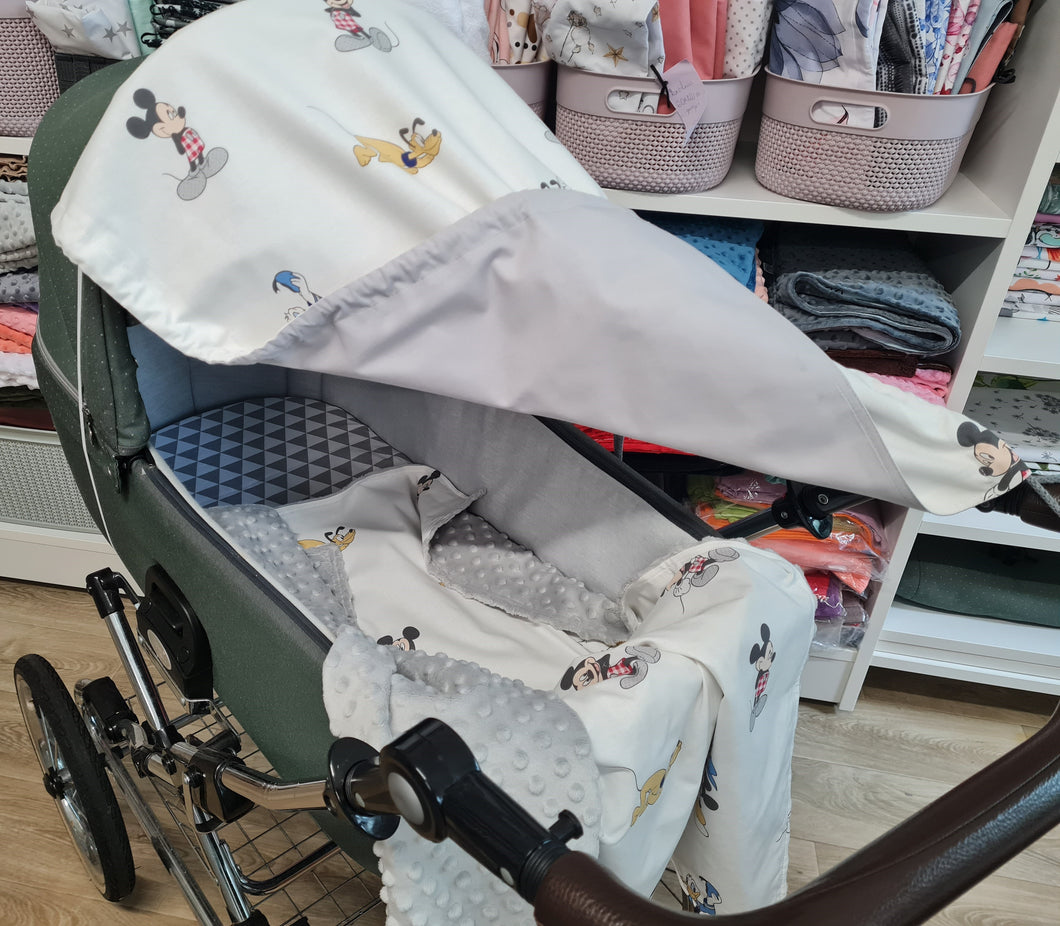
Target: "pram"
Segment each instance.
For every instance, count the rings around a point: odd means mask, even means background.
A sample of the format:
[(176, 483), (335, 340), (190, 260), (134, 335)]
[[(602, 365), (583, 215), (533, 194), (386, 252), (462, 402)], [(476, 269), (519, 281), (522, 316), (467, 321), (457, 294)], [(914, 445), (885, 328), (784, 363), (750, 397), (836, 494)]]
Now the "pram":
[[(51, 792), (65, 809), (105, 896), (121, 898), (132, 882), (97, 752), (119, 779), (119, 758), (177, 788), (233, 922), (263, 922), (247, 898), (248, 886), (216, 832), (257, 805), (312, 810), (343, 852), (367, 862), (375, 844), (395, 920), (430, 922), (425, 903), (458, 920), (485, 908), (476, 869), (395, 831), (399, 814), (423, 837), (454, 836), (499, 879), (493, 919), (525, 920), (534, 901), (541, 921), (625, 922), (605, 907), (638, 908), (563, 843), (572, 841), (640, 891), (672, 856), (697, 860), (707, 816), (695, 814), (709, 766), (724, 765), (736, 789), (711, 812), (712, 879), (732, 911), (777, 899), (783, 890), (788, 763), (802, 657), (809, 647), (811, 597), (797, 572), (778, 558), (712, 535), (704, 524), (568, 424), (575, 420), (811, 483), (945, 512), (974, 505), (1023, 478), (1017, 462), (986, 474), (957, 434), (968, 423), (845, 373), (703, 258), (604, 199), (568, 155), (488, 71), (394, 5), (361, 4), (367, 42), (334, 44), (328, 20), (278, 0), (248, 0), (192, 26), (140, 66), (115, 65), (64, 95), (40, 129), (31, 157), (31, 188), (41, 253), (43, 311), (35, 351), (43, 386), (82, 494), (144, 595), (107, 572), (89, 578), (135, 691), (137, 715), (107, 678), (80, 687), (86, 741), (70, 708), (39, 659), (20, 662), (15, 675)], [(937, 818), (970, 806), (973, 831), (1009, 824), (1017, 833), (968, 861), (964, 829), (946, 827), (958, 848), (933, 840), (923, 891), (896, 891), (879, 871), (894, 842), (869, 851), (785, 909), (821, 919), (820, 899), (842, 897), (837, 921), (914, 922), (1056, 820), (1052, 732), (985, 780), (1045, 753), (1032, 775), (1008, 776), (981, 813), (964, 792), (911, 826), (938, 835)], [(242, 764), (230, 733), (205, 742), (185, 735), (155, 695), (140, 643), (196, 714), (207, 712), (217, 691), (282, 777), (266, 777)], [(721, 331), (732, 353), (708, 370), (672, 331)], [(748, 382), (741, 360), (766, 334), (784, 363), (764, 379)], [(297, 163), (301, 193), (277, 208), (259, 193)], [(805, 409), (832, 420), (842, 440), (805, 439)], [(279, 80), (246, 65), (256, 46), (277, 49)], [(358, 126), (395, 120), (397, 144)], [(615, 255), (636, 252), (655, 272), (642, 277)], [(171, 94), (197, 98), (195, 131)], [(189, 172), (169, 181), (175, 135)], [(477, 762), (530, 812), (520, 811), (477, 771)], [(137, 601), (136, 636), (123, 615), (122, 594)], [(189, 886), (189, 899), (205, 924), (218, 920)], [(180, 208), (195, 210), (191, 225), (159, 220)], [(342, 79), (373, 93), (330, 96)], [(108, 813), (78, 829), (86, 804)], [(754, 826), (739, 789), (756, 794)], [(885, 904), (865, 884), (887, 884)]]

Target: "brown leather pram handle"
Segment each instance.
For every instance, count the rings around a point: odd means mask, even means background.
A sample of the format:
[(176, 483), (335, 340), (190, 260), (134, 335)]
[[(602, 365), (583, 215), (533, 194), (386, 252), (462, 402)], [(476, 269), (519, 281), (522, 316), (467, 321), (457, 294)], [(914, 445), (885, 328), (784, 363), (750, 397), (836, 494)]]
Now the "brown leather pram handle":
[[(1038, 733), (803, 889), (771, 907), (723, 918), (734, 926), (900, 926), (921, 923), (1060, 822), (1060, 708)], [(582, 853), (570, 852), (553, 862), (537, 893), (534, 908), (539, 926), (683, 926), (702, 919), (697, 915), (667, 911), (623, 887), (596, 862)]]

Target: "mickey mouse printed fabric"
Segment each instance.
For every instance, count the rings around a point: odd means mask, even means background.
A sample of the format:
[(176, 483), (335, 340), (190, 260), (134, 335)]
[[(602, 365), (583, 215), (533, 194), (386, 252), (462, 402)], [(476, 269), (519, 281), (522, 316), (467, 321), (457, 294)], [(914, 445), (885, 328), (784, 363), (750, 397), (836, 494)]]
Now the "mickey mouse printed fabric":
[(299, 0), (249, 0), (212, 14), (182, 29), (146, 60), (114, 97), (53, 214), (54, 237), (70, 258), (146, 325), (184, 353), (219, 363), (276, 335), (288, 322), (292, 303), (302, 308), (396, 257), (462, 218), (514, 190), (568, 187), (598, 195), (597, 185), (487, 62), (417, 7), (381, 0), (329, 0), (321, 6)]
[[(787, 321), (694, 248), (611, 202), (503, 80), (456, 38), (400, 4), (340, 0), (324, 11), (295, 0), (246, 0), (188, 26), (147, 59), (114, 97), (52, 216), (55, 238), (71, 260), (145, 325), (181, 352), (210, 363), (267, 363), (388, 383), (525, 413), (560, 418), (808, 483), (824, 485), (942, 514), (964, 510), (1017, 484), (981, 467), (959, 436), (964, 417), (838, 366)], [(297, 164), (295, 192), (277, 192), (276, 177), (289, 176)], [(726, 346), (704, 362), (703, 346), (721, 338)], [(266, 68), (255, 50), (264, 43), (276, 49)], [(748, 358), (770, 356), (749, 378)]]

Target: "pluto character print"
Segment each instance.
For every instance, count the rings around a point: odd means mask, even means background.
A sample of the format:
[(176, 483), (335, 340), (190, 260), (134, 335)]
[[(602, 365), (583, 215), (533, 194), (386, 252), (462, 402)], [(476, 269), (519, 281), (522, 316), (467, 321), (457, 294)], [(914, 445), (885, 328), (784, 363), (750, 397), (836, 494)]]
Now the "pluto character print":
[[(633, 810), (630, 827), (633, 826), (648, 807), (656, 803), (659, 799), (667, 776), (682, 748), (682, 740), (678, 741), (667, 766), (653, 773), (639, 790), (640, 798), (640, 804)], [(636, 777), (634, 773), (634, 781)]]
[(320, 299), (320, 296), (312, 291), (304, 275), (293, 271), (285, 270), (276, 273), (272, 282), (272, 289), (275, 294), (282, 291), (294, 293), (300, 298), (302, 304), (297, 304), (290, 307), (284, 312), (284, 319), (289, 322), (305, 312), (308, 307)]
[(965, 421), (957, 429), (957, 441), (963, 447), (970, 447), (976, 460), (980, 465), (979, 471), (982, 476), (998, 478), (997, 483), (986, 492), (984, 500), (1003, 494), (1026, 478), (1029, 474), (1030, 470), (1006, 442), (991, 431), (980, 428), (975, 422)]
[(403, 127), (397, 133), (402, 140), (401, 144), (390, 141), (355, 135), (359, 144), (352, 149), (360, 167), (365, 167), (374, 159), (378, 158), (379, 163), (395, 165), (407, 173), (414, 174), (428, 165), (438, 156), (443, 138), (437, 128), (433, 129), (425, 136), (417, 130), (425, 124), (424, 119), (416, 117), (412, 122), (411, 127)]
[(762, 713), (767, 701), (766, 689), (771, 667), (775, 659), (776, 652), (770, 637), (770, 630), (767, 624), (763, 623), (760, 628), (761, 642), (753, 645), (750, 654), (750, 663), (757, 671), (750, 717), (750, 730), (753, 731), (757, 717)]
[(202, 136), (187, 124), (186, 110), (183, 105), (175, 106), (168, 102), (158, 100), (154, 92), (145, 88), (138, 88), (133, 95), (133, 104), (143, 110), (143, 114), (130, 117), (126, 122), (126, 128), (134, 138), (144, 140), (153, 136), (161, 140), (169, 140), (174, 146), (178, 155), (183, 155), (187, 159), (188, 171), (183, 178), (168, 174), (178, 181), (176, 191), (178, 198), (185, 201), (194, 200), (205, 191), (208, 178), (214, 177), (228, 162), (228, 151), (220, 146), (208, 149)]
[(591, 686), (618, 677), (620, 687), (627, 689), (634, 687), (646, 677), (649, 664), (656, 664), (660, 658), (660, 651), (654, 647), (629, 644), (625, 646), (625, 655), (612, 663), (613, 653), (607, 652), (597, 657), (587, 656), (566, 670), (560, 682), (561, 689), (579, 691)]
[(352, 52), (372, 46), (383, 52), (389, 52), (397, 43), (382, 29), (376, 26), (370, 26), (366, 29), (360, 22), (360, 13), (353, 7), (352, 0), (325, 0), (325, 7), (334, 27), (341, 33), (335, 38), (334, 46), (338, 52)]
[(356, 529), (343, 526), (338, 526), (335, 530), (325, 532), (322, 539), (301, 539), (297, 541), (302, 548), (307, 549), (333, 544), (341, 551), (345, 551), (354, 540), (356, 535)]

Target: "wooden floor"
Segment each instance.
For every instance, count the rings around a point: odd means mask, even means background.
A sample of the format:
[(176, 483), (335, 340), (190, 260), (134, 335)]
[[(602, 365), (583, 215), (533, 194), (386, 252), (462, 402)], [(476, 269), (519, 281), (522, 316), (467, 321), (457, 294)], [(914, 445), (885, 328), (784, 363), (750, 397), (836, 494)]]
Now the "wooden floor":
[[(1055, 702), (1048, 697), (873, 670), (855, 712), (838, 713), (829, 705), (803, 703), (795, 748), (790, 888), (798, 888), (1027, 737), (1044, 723)], [(186, 926), (195, 919), (143, 835), (131, 827), (138, 882), (131, 899), (115, 906), (102, 900), (84, 874), (57, 814), (41, 786), (39, 767), (30, 751), (14, 693), (11, 668), (18, 657), (31, 651), (45, 655), (70, 686), (80, 678), (111, 674), (125, 687), (110, 640), (84, 592), (0, 580), (0, 796), (0, 922), (5, 926), (130, 926)], [(1060, 832), (1055, 830), (931, 921), (942, 926), (1057, 926), (1060, 922)]]

